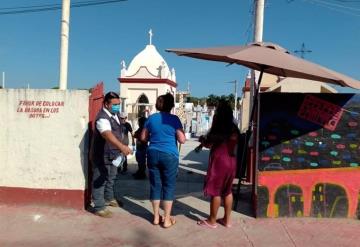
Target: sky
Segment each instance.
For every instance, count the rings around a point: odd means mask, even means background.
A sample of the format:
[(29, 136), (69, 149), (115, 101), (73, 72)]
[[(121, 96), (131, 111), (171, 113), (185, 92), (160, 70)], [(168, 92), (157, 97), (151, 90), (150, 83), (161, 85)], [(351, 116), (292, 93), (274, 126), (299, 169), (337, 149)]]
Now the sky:
[[(89, 89), (99, 82), (104, 81), (106, 91), (119, 91), (120, 62), (124, 60), (128, 66), (134, 56), (144, 49), (149, 42), (149, 28), (153, 30), (153, 43), (171, 68), (175, 67), (178, 86), (178, 90), (186, 90), (189, 82), (192, 96), (203, 97), (211, 94), (220, 95), (234, 93), (234, 84), (225, 82), (237, 80), (240, 88), (243, 86), (248, 69), (238, 65), (227, 66), (223, 63), (180, 57), (164, 51), (169, 48), (184, 48), (207, 47), (247, 44), (253, 40), (253, 0), (170, 0), (128, 0), (123, 2), (71, 9), (70, 20), (68, 89)], [(304, 54), (306, 59), (360, 80), (360, 0), (265, 0), (264, 25), (263, 40), (279, 44), (293, 53), (301, 48), (302, 43), (312, 52)], [(60, 3), (62, 0), (0, 0), (0, 72), (5, 72), (5, 88), (50, 88), (58, 86), (60, 51), (60, 32), (61, 10), (35, 13), (2, 15), (4, 8)], [(360, 92), (342, 88), (341, 92)], [(74, 3), (84, 0), (70, 1)]]

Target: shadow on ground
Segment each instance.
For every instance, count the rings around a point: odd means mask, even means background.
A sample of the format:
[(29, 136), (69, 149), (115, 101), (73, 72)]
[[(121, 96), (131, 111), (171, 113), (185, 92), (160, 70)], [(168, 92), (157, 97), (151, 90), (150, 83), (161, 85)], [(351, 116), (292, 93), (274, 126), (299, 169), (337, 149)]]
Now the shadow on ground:
[(183, 159), (181, 160), (185, 161), (189, 161), (192, 163), (207, 164), (208, 159), (210, 151), (208, 150), (210, 149), (203, 149), (199, 152), (194, 152), (196, 151), (192, 150), (181, 158)]
[[(209, 213), (209, 199), (203, 196), (203, 185), (204, 175), (193, 173), (189, 174), (187, 170), (179, 169), (176, 192), (176, 199), (173, 206), (173, 215), (183, 215), (191, 219), (196, 220), (207, 217)], [(152, 208), (149, 199), (149, 195), (150, 187), (148, 179), (144, 180), (136, 180), (131, 177), (131, 167), (129, 166), (130, 172), (125, 175), (119, 174), (115, 182), (115, 196), (117, 200), (121, 200), (124, 204), (123, 209), (132, 214), (142, 218), (150, 222), (152, 221)], [(242, 185), (240, 188), (239, 202), (235, 211), (248, 216), (253, 217), (253, 214), (251, 206), (251, 186)], [(236, 191), (236, 185), (234, 185), (234, 198)]]

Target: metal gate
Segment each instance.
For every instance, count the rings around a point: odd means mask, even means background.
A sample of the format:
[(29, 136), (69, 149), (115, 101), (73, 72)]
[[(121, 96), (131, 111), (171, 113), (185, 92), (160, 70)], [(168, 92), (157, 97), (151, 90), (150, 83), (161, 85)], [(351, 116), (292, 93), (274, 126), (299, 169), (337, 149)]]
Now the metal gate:
[[(91, 93), (89, 99), (89, 121), (88, 125), (89, 133), (89, 144), (88, 148), (90, 152), (90, 147), (93, 133), (95, 126), (95, 119), (97, 114), (100, 110), (102, 107), (104, 96), (104, 86), (103, 82), (100, 82), (91, 89)], [(88, 208), (91, 202), (92, 184), (92, 168), (90, 160), (90, 156), (89, 158), (88, 167), (88, 175), (86, 185), (84, 200), (85, 208)]]

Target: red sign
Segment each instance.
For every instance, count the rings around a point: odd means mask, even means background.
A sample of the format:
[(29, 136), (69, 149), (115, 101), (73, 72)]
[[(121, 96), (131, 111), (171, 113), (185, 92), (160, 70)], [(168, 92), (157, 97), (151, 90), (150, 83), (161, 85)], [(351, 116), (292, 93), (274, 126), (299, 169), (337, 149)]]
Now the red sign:
[(20, 113), (24, 113), (28, 114), (29, 118), (49, 118), (52, 114), (56, 114), (60, 112), (60, 108), (64, 107), (64, 101), (54, 101), (32, 100), (20, 100), (17, 108), (17, 112)]
[(343, 113), (343, 109), (339, 106), (318, 98), (307, 94), (298, 112), (298, 117), (302, 118), (309, 121), (317, 124), (329, 130), (334, 131)]

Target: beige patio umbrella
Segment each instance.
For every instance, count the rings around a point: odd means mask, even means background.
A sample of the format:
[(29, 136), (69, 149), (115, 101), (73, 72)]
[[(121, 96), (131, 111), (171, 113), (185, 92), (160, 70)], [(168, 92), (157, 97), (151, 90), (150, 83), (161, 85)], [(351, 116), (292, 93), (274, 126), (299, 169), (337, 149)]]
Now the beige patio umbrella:
[(186, 56), (200, 59), (225, 62), (232, 64), (238, 64), (261, 72), (258, 85), (262, 82), (260, 81), (263, 72), (284, 77), (293, 77), (325, 82), (356, 89), (360, 89), (360, 81), (354, 79), (319, 65), (297, 57), (290, 54), (287, 50), (276, 44), (264, 42), (259, 42), (241, 46), (232, 46), (208, 48), (182, 49), (167, 49), (166, 51), (175, 53), (180, 56)]
[[(302, 59), (290, 54), (287, 50), (276, 44), (263, 42), (259, 42), (241, 46), (234, 46), (207, 48), (183, 49), (167, 49), (166, 51), (175, 53), (180, 56), (186, 56), (200, 59), (225, 62), (231, 64), (237, 64), (245, 66), (252, 69), (260, 71), (260, 74), (257, 87), (255, 91), (250, 117), (252, 124), (254, 136), (252, 137), (256, 143), (256, 132), (257, 124), (254, 120), (255, 110), (258, 106), (257, 101), (258, 95), (263, 73), (273, 74), (278, 76), (300, 78), (330, 83), (342, 86), (356, 89), (360, 89), (360, 81), (354, 79), (347, 76), (331, 70), (317, 64)], [(250, 132), (246, 132), (245, 138), (245, 142), (250, 141)], [(234, 209), (237, 207), (238, 197), (236, 197)], [(240, 185), (238, 182), (237, 195), (239, 195)], [(240, 166), (244, 165), (245, 160), (243, 158)], [(246, 154), (247, 146), (246, 144), (243, 153)], [(255, 159), (255, 154), (251, 159)], [(252, 174), (255, 176), (256, 172)], [(250, 169), (256, 169), (255, 167)]]
[(267, 42), (257, 42), (242, 46), (231, 46), (207, 48), (173, 49), (167, 49), (166, 51), (175, 53), (180, 56), (186, 56), (200, 59), (225, 62), (231, 64), (237, 64), (245, 66), (252, 69), (260, 71), (260, 74), (253, 98), (253, 105), (250, 116), (250, 121), (253, 120), (254, 109), (256, 108), (257, 99), (262, 78), (263, 72), (279, 76), (286, 77), (300, 78), (330, 83), (355, 89), (360, 89), (360, 81), (354, 79), (319, 65), (297, 57), (291, 54), (285, 49), (279, 45)]

